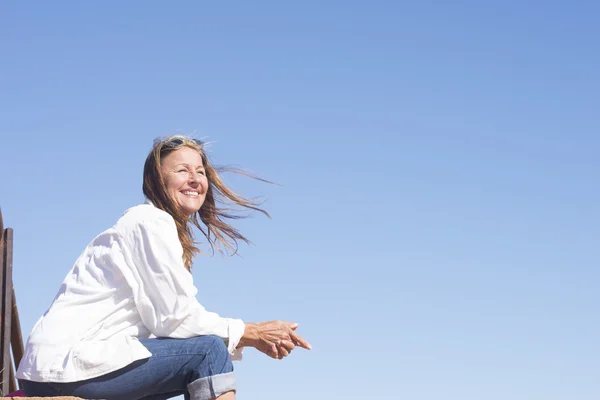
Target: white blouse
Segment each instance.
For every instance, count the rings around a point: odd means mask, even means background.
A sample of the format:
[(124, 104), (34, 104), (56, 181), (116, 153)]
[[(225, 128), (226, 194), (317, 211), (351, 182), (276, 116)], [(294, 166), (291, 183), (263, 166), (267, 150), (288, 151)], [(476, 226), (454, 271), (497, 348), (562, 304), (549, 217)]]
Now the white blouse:
[(17, 372), (17, 378), (35, 381), (70, 382), (90, 379), (122, 368), (137, 360), (148, 358), (152, 355), (137, 339), (155, 337), (187, 338), (202, 335), (215, 335), (223, 339), (234, 359), (241, 355), (235, 350), (246, 328), (242, 320), (225, 318), (206, 310), (196, 299), (197, 290), (193, 283), (192, 274), (185, 269), (182, 258), (183, 250), (178, 237), (174, 220), (169, 214), (147, 202), (127, 210), (114, 226), (97, 236), (84, 250), (63, 282), (51, 306), (35, 325), (27, 341), (25, 352)]

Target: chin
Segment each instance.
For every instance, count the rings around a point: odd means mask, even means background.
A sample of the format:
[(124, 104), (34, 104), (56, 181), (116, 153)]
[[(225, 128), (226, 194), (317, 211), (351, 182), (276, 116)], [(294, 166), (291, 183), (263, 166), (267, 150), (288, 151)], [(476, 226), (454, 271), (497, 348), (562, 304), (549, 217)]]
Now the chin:
[(199, 208), (193, 208), (185, 207), (181, 210), (187, 215), (190, 216), (199, 211)]
[(185, 214), (190, 216), (199, 211), (201, 207), (202, 206), (195, 206), (191, 207), (187, 206), (182, 207), (182, 208), (185, 213)]

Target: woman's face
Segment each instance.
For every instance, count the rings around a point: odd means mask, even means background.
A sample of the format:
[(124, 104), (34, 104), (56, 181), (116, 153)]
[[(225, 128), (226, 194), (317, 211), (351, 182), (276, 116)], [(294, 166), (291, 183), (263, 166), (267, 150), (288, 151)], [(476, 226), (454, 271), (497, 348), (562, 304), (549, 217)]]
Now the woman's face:
[(186, 215), (191, 215), (199, 210), (204, 202), (208, 186), (208, 182), (202, 160), (202, 158), (198, 151), (188, 147), (182, 147), (172, 152), (162, 159), (161, 174), (166, 187), (167, 193)]

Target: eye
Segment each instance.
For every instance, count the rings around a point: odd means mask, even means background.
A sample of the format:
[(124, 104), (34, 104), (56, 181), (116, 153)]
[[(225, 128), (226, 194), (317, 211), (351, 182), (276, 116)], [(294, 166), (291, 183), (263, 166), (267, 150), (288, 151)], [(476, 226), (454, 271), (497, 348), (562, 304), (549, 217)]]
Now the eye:
[(176, 172), (187, 172), (187, 170), (185, 169), (180, 169)]
[(201, 175), (205, 175), (205, 171), (203, 170), (198, 170), (197, 173)]

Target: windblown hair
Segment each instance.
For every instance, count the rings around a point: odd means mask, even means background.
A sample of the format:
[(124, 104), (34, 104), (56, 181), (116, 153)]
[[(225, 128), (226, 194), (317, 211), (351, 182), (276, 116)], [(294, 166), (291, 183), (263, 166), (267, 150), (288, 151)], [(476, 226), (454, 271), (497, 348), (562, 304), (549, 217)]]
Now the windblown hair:
[[(235, 168), (218, 168), (213, 166), (204, 150), (204, 143), (199, 140), (177, 135), (156, 141), (145, 162), (143, 174), (143, 193), (156, 207), (168, 213), (174, 218), (177, 229), (179, 239), (183, 248), (183, 259), (186, 270), (191, 271), (193, 257), (200, 252), (194, 240), (192, 225), (198, 228), (206, 238), (214, 253), (215, 247), (220, 253), (225, 249), (233, 254), (237, 253), (239, 239), (249, 244), (248, 239), (226, 221), (229, 219), (236, 219), (243, 218), (238, 209), (227, 207), (228, 204), (234, 207), (237, 206), (250, 210), (258, 211), (270, 217), (268, 213), (259, 207), (260, 203), (241, 196), (237, 194), (225, 185), (220, 176), (220, 172), (231, 172), (247, 176), (261, 181), (269, 182)], [(199, 211), (190, 216), (185, 214), (173, 199), (168, 195), (161, 171), (162, 160), (170, 153), (183, 147), (189, 147), (200, 153), (208, 182), (208, 188), (204, 202)], [(226, 207), (216, 206), (223, 203)]]

